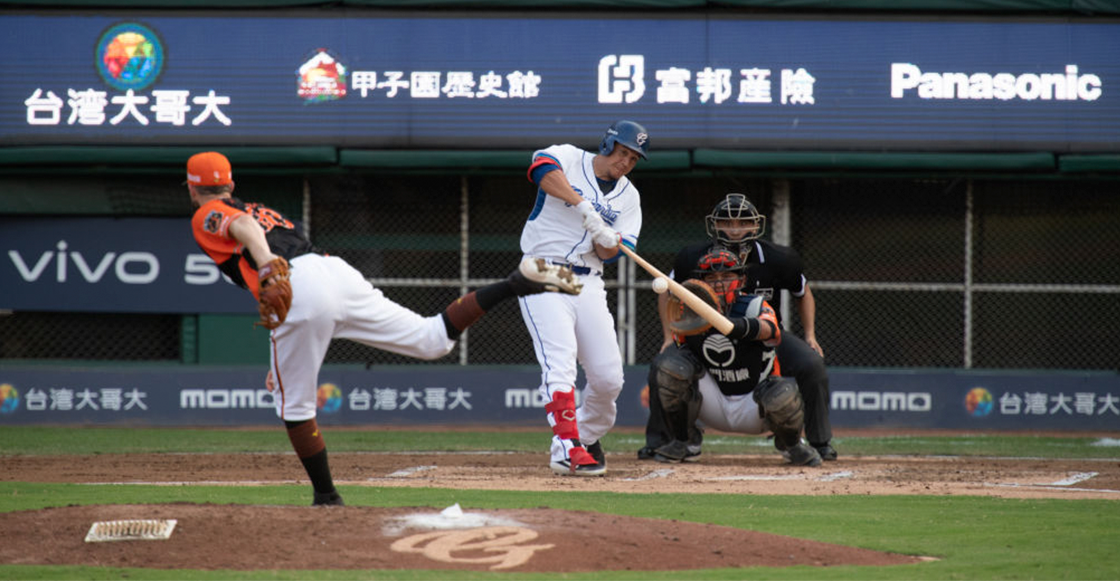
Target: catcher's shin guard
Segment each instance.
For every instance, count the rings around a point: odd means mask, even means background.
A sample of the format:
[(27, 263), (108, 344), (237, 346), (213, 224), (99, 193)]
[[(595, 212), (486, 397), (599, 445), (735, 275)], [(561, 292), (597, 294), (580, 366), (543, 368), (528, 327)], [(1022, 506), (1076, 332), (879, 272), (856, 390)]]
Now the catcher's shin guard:
[(795, 380), (783, 377), (772, 377), (761, 383), (752, 393), (765, 423), (774, 434), (776, 447), (784, 452), (800, 443), (800, 437), (804, 422), (804, 408), (802, 399)]
[(703, 368), (686, 350), (676, 347), (669, 347), (655, 358), (651, 364), (650, 383), (651, 396), (656, 393), (661, 413), (661, 419), (669, 435), (669, 440), (692, 440), (696, 431), (695, 424), (699, 415), (702, 399), (696, 382), (703, 374)]

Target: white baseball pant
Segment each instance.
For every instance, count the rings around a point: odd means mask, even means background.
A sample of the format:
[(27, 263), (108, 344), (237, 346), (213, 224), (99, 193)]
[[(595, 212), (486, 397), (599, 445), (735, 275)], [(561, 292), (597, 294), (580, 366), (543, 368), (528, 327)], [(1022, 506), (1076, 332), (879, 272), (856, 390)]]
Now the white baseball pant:
[(308, 253), (291, 260), (292, 305), (285, 322), (271, 333), (271, 367), (277, 386), (275, 396), (278, 416), (285, 421), (300, 421), (315, 418), (319, 371), (331, 340), (335, 338), (349, 339), (380, 349), (421, 359), (435, 359), (450, 353), (456, 342), (447, 336), (441, 314), (424, 317), (390, 300), (368, 282), (362, 274), (340, 258)]
[(584, 289), (576, 296), (559, 293), (545, 293), (523, 297), (519, 301), (523, 317), (532, 338), (536, 355), (542, 370), (540, 390), (546, 400), (551, 401), (554, 392), (574, 388), (577, 376), (577, 363), (583, 367), (587, 381), (576, 417), (580, 440), (585, 446), (595, 443), (613, 427), (617, 416), (616, 400), (623, 387), (623, 368), (612, 316), (608, 308), (604, 283), (600, 274), (579, 275)]
[(763, 420), (759, 412), (759, 407), (751, 393), (740, 395), (725, 395), (719, 389), (714, 379), (706, 371), (697, 383), (702, 397), (702, 401), (699, 418), (704, 425), (718, 430), (736, 433), (759, 434), (764, 432)]

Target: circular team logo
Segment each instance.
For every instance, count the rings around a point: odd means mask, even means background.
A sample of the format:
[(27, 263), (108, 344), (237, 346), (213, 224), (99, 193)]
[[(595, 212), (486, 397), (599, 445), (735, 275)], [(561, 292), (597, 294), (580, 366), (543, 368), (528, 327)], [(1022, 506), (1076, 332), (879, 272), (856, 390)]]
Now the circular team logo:
[(142, 90), (156, 81), (161, 73), (166, 60), (166, 54), (163, 44), (153, 30), (141, 24), (130, 22), (112, 25), (103, 33), (98, 41), (95, 55), (98, 72), (103, 80), (112, 87), (119, 90)]
[(993, 398), (990, 392), (986, 389), (982, 387), (975, 387), (969, 391), (965, 398), (965, 406), (970, 415), (974, 417), (984, 417), (991, 413), (993, 406)]
[(342, 399), (342, 392), (335, 384), (326, 383), (319, 386), (317, 393), (317, 406), (318, 410), (324, 413), (335, 413), (341, 409)]
[(18, 391), (11, 384), (0, 384), (0, 414), (8, 414), (13, 413), (18, 409), (20, 400)]

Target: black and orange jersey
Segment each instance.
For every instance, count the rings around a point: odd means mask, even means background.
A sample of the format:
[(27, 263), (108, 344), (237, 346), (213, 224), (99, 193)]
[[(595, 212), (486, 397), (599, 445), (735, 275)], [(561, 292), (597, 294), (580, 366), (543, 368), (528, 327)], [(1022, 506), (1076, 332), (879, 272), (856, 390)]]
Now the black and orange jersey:
[(242, 215), (249, 214), (264, 230), (269, 248), (273, 253), (290, 261), (296, 257), (315, 251), (312, 245), (303, 234), (296, 230), (293, 223), (278, 212), (260, 204), (243, 202), (236, 198), (219, 198), (206, 203), (196, 210), (192, 219), (192, 228), (195, 240), (203, 251), (218, 265), (220, 270), (238, 285), (251, 291), (254, 296), (258, 295), (259, 282), (256, 263), (248, 250), (229, 234), (230, 223)]
[(742, 339), (732, 339), (713, 329), (704, 333), (681, 338), (677, 341), (695, 355), (724, 395), (740, 395), (752, 392), (758, 384), (769, 377), (781, 376), (781, 372), (776, 356), (776, 346), (780, 342), (780, 328), (774, 309), (764, 300), (757, 296), (741, 295), (730, 308), (729, 318), (753, 317), (771, 323), (779, 332), (776, 338), (765, 341)]

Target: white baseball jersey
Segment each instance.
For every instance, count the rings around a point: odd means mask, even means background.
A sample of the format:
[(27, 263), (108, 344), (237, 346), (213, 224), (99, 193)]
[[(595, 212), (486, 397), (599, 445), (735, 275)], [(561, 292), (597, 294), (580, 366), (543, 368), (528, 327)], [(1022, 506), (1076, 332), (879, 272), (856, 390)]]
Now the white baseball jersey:
[[(565, 202), (538, 189), (536, 202), (522, 233), (521, 248), (525, 254), (572, 265), (585, 286), (578, 296), (555, 293), (545, 293), (523, 297), (519, 301), (542, 370), (540, 392), (550, 402), (555, 392), (573, 390), (577, 377), (577, 361), (584, 369), (587, 382), (577, 416), (580, 441), (586, 445), (594, 444), (613, 427), (617, 413), (616, 400), (623, 386), (623, 365), (602, 275), (603, 262), (595, 253), (591, 237), (584, 228), (581, 212)], [(627, 245), (636, 246), (642, 220), (639, 193), (627, 177), (621, 178), (609, 193), (601, 192), (592, 164), (595, 155), (570, 145), (555, 145), (533, 153), (533, 162), (546, 155), (559, 165), (571, 186), (585, 199), (593, 204), (606, 224), (620, 233)], [(554, 435), (551, 450), (552, 461), (565, 460), (573, 444)]]
[[(579, 211), (562, 200), (538, 190), (536, 202), (522, 233), (520, 244), (523, 252), (527, 255), (544, 258), (557, 262), (585, 267), (601, 272), (604, 264), (594, 252), (591, 237), (582, 226), (583, 218)], [(573, 189), (593, 204), (606, 224), (621, 234), (630, 247), (636, 246), (642, 223), (639, 192), (627, 177), (620, 178), (611, 192), (605, 194), (600, 190), (592, 165), (595, 155), (571, 145), (554, 145), (533, 153), (533, 161), (542, 155), (553, 158), (561, 168)]]

